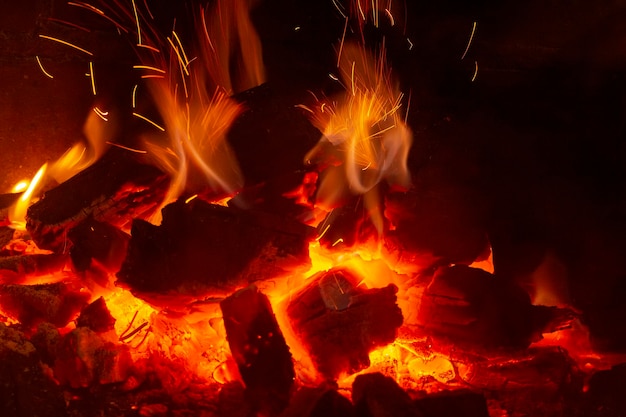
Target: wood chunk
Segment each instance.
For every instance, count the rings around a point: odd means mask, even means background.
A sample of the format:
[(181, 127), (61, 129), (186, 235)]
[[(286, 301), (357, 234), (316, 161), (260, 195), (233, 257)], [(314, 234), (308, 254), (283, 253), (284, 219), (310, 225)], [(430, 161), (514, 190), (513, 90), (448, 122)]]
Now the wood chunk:
[(163, 223), (159, 226), (154, 226), (144, 221), (138, 220), (133, 223), (127, 256), (118, 275), (119, 283), (129, 286), (133, 291), (162, 293), (169, 291), (195, 296), (227, 294), (237, 288), (259, 280), (269, 279), (285, 272), (310, 265), (308, 254), (308, 243), (313, 237), (313, 229), (298, 222), (269, 214), (209, 204), (199, 199), (195, 199), (187, 203), (180, 201), (170, 204), (163, 209)]
[(358, 416), (379, 417), (420, 417), (424, 415), (419, 410), (413, 403), (407, 393), (391, 378), (378, 373), (370, 373), (356, 376), (352, 388), (352, 396), (356, 411)]
[(128, 346), (105, 341), (93, 331), (85, 327), (79, 327), (64, 336), (59, 345), (54, 366), (54, 376), (63, 385), (68, 385), (74, 388), (89, 387), (94, 383), (105, 384), (123, 382), (128, 378), (133, 364)]
[(29, 277), (49, 274), (61, 271), (66, 264), (68, 256), (61, 254), (27, 254), (24, 255), (0, 257), (0, 282), (5, 283), (22, 283)]
[(25, 327), (32, 328), (43, 322), (49, 322), (58, 327), (64, 327), (75, 317), (83, 306), (87, 304), (89, 298), (88, 294), (72, 289), (69, 285), (59, 282), (59, 283), (35, 285), (23, 285), (15, 284), (0, 286), (0, 305), (3, 311), (16, 319)]
[(99, 222), (90, 218), (84, 220), (75, 227), (68, 231), (68, 237), (72, 244), (70, 251), (70, 255), (74, 266), (78, 271), (85, 271), (91, 266), (92, 261), (96, 261), (108, 271), (113, 273), (119, 271), (125, 255), (130, 236), (113, 226), (107, 223)]
[(67, 416), (66, 408), (63, 394), (57, 385), (44, 374), (36, 349), (25, 337), (22, 333), (0, 323), (0, 403), (2, 415), (16, 417), (51, 416)]
[(524, 348), (541, 339), (541, 334), (566, 327), (575, 317), (571, 310), (553, 307), (533, 306), (527, 293), (521, 288), (508, 280), (500, 278), (482, 270), (460, 265), (449, 267), (442, 267), (437, 269), (431, 282), (422, 297), (417, 319), (418, 323), (429, 334), (446, 338), (461, 347), (486, 349), (502, 347)]
[(102, 296), (82, 309), (76, 323), (76, 327), (86, 327), (97, 333), (109, 331), (114, 329), (115, 320), (110, 313)]
[(37, 328), (36, 332), (31, 337), (31, 341), (37, 350), (42, 362), (50, 366), (53, 366), (57, 353), (57, 349), (61, 340), (61, 335), (57, 327), (50, 323), (41, 323)]
[(489, 412), (485, 396), (482, 394), (463, 389), (452, 391), (442, 391), (414, 401), (417, 408), (421, 410), (423, 414), (429, 417), (446, 417), (450, 416), (467, 417), (489, 417)]
[(588, 415), (607, 417), (614, 417), (626, 415), (626, 383), (626, 363), (622, 363), (612, 367), (611, 369), (599, 371), (592, 376), (589, 381), (589, 388), (586, 394), (586, 399), (588, 406)]
[(402, 313), (396, 303), (397, 288), (391, 284), (385, 288), (365, 289), (358, 285), (359, 280), (346, 269), (334, 269), (319, 274), (299, 293), (290, 302), (287, 310), (293, 329), (307, 348), (319, 372), (326, 377), (334, 379), (344, 372), (354, 373), (370, 366), (369, 352), (375, 348), (393, 342), (403, 321)]
[(255, 408), (260, 411), (272, 415), (276, 415), (286, 407), (290, 398), (295, 376), (294, 367), (291, 354), (278, 325), (268, 298), (252, 286), (236, 292), (222, 301), (220, 305), (223, 314), (228, 343), (246, 387), (246, 392)]
[(127, 225), (135, 218), (147, 215), (157, 209), (165, 194), (168, 184), (168, 178), (155, 167), (140, 163), (132, 153), (118, 148), (113, 148), (94, 164), (65, 182), (46, 192), (40, 200), (30, 206), (27, 213), (27, 228), (38, 247), (59, 252), (67, 245), (66, 235), (68, 231), (87, 218), (121, 227)]
[(385, 235), (386, 244), (393, 252), (402, 251), (408, 253), (428, 253), (443, 260), (447, 264), (470, 264), (484, 253), (490, 247), (482, 213), (476, 208), (481, 206), (479, 196), (474, 196), (469, 190), (457, 189), (441, 184), (440, 187), (432, 187), (424, 189), (413, 189), (405, 193), (391, 193), (386, 196), (385, 207), (385, 215), (396, 227)]

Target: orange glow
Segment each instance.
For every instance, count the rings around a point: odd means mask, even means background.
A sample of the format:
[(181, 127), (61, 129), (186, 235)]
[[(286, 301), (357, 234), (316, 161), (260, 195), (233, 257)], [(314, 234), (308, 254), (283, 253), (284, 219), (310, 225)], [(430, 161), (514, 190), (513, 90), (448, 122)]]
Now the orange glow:
[(318, 103), (313, 112), (312, 121), (323, 133), (322, 139), (305, 157), (305, 162), (329, 165), (323, 172), (317, 195), (317, 203), (328, 209), (338, 206), (347, 195), (363, 195), (365, 206), (377, 230), (382, 233), (383, 223), (378, 186), (383, 180), (393, 186), (405, 188), (411, 183), (407, 163), (408, 154), (412, 141), (412, 133), (404, 121), (400, 111), (403, 95), (394, 84), (384, 59), (384, 50), (378, 57), (374, 57), (362, 47), (355, 44), (345, 44), (340, 59), (341, 81), (348, 91), (336, 101)]

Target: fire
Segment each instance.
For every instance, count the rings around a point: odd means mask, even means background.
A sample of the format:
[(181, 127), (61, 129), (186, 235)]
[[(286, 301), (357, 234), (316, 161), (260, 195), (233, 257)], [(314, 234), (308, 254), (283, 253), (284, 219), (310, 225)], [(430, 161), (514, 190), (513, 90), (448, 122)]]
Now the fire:
[[(145, 147), (158, 166), (171, 175), (171, 187), (164, 203), (171, 202), (186, 191), (199, 192), (206, 184), (213, 192), (231, 195), (243, 186), (243, 179), (236, 160), (226, 140), (226, 134), (232, 123), (243, 112), (243, 107), (230, 97), (233, 93), (259, 85), (265, 80), (260, 41), (249, 16), (249, 2), (243, 0), (230, 3), (226, 6), (217, 1), (210, 10), (201, 7), (196, 11), (197, 31), (195, 38), (198, 56), (190, 59), (177, 33), (173, 31), (167, 42), (160, 40), (163, 55), (157, 55), (157, 65), (149, 65), (149, 61), (134, 67), (157, 73), (145, 79), (164, 126), (156, 126), (164, 134), (151, 134), (144, 137)], [(236, 76), (231, 69), (234, 58), (240, 64)]]
[(383, 49), (378, 57), (373, 57), (364, 47), (351, 43), (343, 45), (339, 66), (341, 79), (346, 91), (335, 103), (320, 102), (312, 112), (312, 121), (324, 134), (318, 145), (306, 155), (305, 161), (322, 165), (321, 181), (317, 193), (317, 204), (330, 209), (336, 207), (352, 195), (362, 195), (369, 215), (379, 234), (383, 231), (384, 221), (380, 203), (379, 186), (384, 180), (393, 187), (407, 188), (411, 182), (407, 162), (408, 155), (412, 140), (412, 133), (400, 113), (403, 95), (394, 84), (390, 71), (385, 62)]

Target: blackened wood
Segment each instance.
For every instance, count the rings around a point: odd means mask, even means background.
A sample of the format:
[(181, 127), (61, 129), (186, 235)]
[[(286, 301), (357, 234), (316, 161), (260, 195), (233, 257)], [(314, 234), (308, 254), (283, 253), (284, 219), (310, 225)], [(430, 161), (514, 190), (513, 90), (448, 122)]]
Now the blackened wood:
[(575, 316), (570, 310), (553, 307), (537, 306), (532, 305), (528, 294), (520, 287), (510, 281), (491, 274), (482, 270), (462, 265), (437, 268), (431, 282), (423, 294), (418, 314), (418, 323), (426, 332), (436, 336), (444, 337), (462, 347), (473, 348), (497, 348), (501, 347), (524, 348), (541, 339), (541, 333), (554, 331), (568, 326)]
[(3, 210), (8, 208), (14, 204), (19, 198), (21, 195), (21, 193), (10, 193), (8, 194), (0, 194), (0, 210)]
[(599, 371), (592, 376), (589, 381), (589, 388), (585, 395), (587, 404), (587, 415), (600, 417), (614, 417), (626, 415), (626, 383), (626, 363), (622, 363), (612, 367), (611, 369)]
[(68, 385), (74, 388), (88, 387), (95, 383), (104, 384), (123, 382), (130, 374), (131, 368), (133, 363), (128, 346), (105, 341), (96, 333), (85, 327), (79, 327), (66, 334), (59, 343), (56, 360), (53, 368), (55, 377), (61, 385)]
[(108, 271), (113, 273), (118, 271), (125, 256), (128, 243), (130, 236), (117, 228), (107, 223), (99, 222), (89, 218), (81, 222), (76, 226), (69, 230), (68, 237), (72, 244), (70, 251), (72, 262), (76, 270), (81, 271), (87, 270), (95, 260)]
[(49, 322), (59, 327), (63, 327), (69, 323), (87, 303), (89, 295), (73, 289), (68, 285), (60, 282), (55, 284), (25, 285), (13, 284), (0, 286), (0, 306), (4, 312), (18, 320), (25, 328), (33, 328), (43, 322)]
[(399, 417), (421, 417), (423, 415), (413, 403), (407, 393), (391, 378), (378, 373), (370, 373), (356, 376), (352, 388), (352, 397), (358, 417), (386, 417), (390, 416)]
[(12, 240), (15, 234), (14, 230), (7, 226), (3, 226), (1, 227), (0, 228), (0, 248), (4, 247), (4, 246)]
[(423, 414), (429, 417), (446, 417), (450, 416), (467, 417), (489, 417), (489, 413), (485, 396), (483, 394), (463, 389), (452, 391), (443, 391), (429, 395), (414, 402), (417, 408), (421, 410)]
[(130, 224), (133, 218), (147, 215), (156, 209), (164, 197), (168, 184), (166, 176), (155, 167), (139, 162), (132, 152), (113, 148), (94, 164), (68, 180), (45, 193), (41, 199), (29, 207), (27, 214), (27, 229), (39, 247), (60, 252), (67, 247), (67, 232), (82, 221), (90, 217), (97, 221), (109, 223), (119, 227)]
[(29, 254), (27, 255), (0, 257), (0, 283), (23, 283), (28, 277), (48, 274), (61, 271), (67, 262), (67, 256), (62, 254)]
[(301, 291), (290, 302), (287, 310), (293, 329), (307, 348), (319, 372), (329, 378), (335, 378), (344, 372), (354, 373), (370, 366), (369, 352), (377, 347), (386, 345), (394, 341), (397, 335), (397, 330), (403, 323), (402, 313), (396, 303), (396, 288), (393, 284), (383, 288), (365, 289), (358, 285), (361, 280), (345, 269), (334, 269), (319, 274)]
[(444, 183), (426, 186), (417, 183), (410, 191), (403, 193), (390, 193), (386, 196), (385, 207), (385, 215), (395, 227), (385, 235), (387, 245), (393, 252), (420, 253), (428, 253), (448, 264), (470, 264), (486, 251), (489, 247), (483, 212), (479, 209), (487, 203), (481, 202), (481, 195), (473, 190), (457, 186), (456, 188)]
[(235, 289), (256, 281), (271, 278), (290, 270), (309, 265), (308, 245), (313, 236), (313, 229), (298, 222), (271, 214), (209, 204), (198, 199), (188, 202), (180, 201), (170, 204), (163, 209), (163, 221), (159, 227), (140, 220), (133, 222), (127, 256), (117, 276), (120, 283), (140, 292), (160, 292), (175, 291), (179, 293), (197, 296), (220, 293), (229, 294)]
[(45, 375), (35, 347), (26, 339), (24, 334), (0, 323), (0, 404), (2, 415), (16, 417), (51, 416), (63, 417), (67, 415), (63, 394), (60, 389), (49, 377)]
[(79, 316), (76, 321), (76, 327), (86, 327), (97, 333), (109, 331), (114, 329), (115, 320), (107, 307), (103, 297), (100, 297), (93, 302), (82, 309)]
[(259, 411), (275, 415), (282, 411), (288, 404), (294, 382), (295, 374), (291, 354), (279, 327), (268, 299), (264, 294), (260, 293), (256, 287), (252, 286), (236, 292), (222, 301), (220, 305), (223, 315), (227, 338), (231, 352), (238, 366), (239, 371), (246, 386), (246, 391), (253, 404)]

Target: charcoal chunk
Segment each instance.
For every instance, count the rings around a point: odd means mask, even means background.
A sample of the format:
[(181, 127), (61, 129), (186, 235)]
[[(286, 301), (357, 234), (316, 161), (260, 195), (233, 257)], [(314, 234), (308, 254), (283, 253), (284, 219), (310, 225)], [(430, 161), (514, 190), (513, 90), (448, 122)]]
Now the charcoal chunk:
[(291, 354), (279, 327), (268, 299), (264, 294), (260, 293), (256, 287), (252, 286), (236, 292), (219, 303), (222, 310), (229, 345), (246, 387), (246, 393), (254, 407), (260, 411), (275, 415), (282, 411), (288, 404), (293, 386), (295, 375)]
[(369, 374), (359, 375), (355, 378), (352, 388), (352, 396), (358, 416), (371, 417), (386, 417), (390, 416), (399, 417), (422, 417), (423, 415), (413, 403), (407, 393), (391, 378), (378, 373), (373, 373)]

